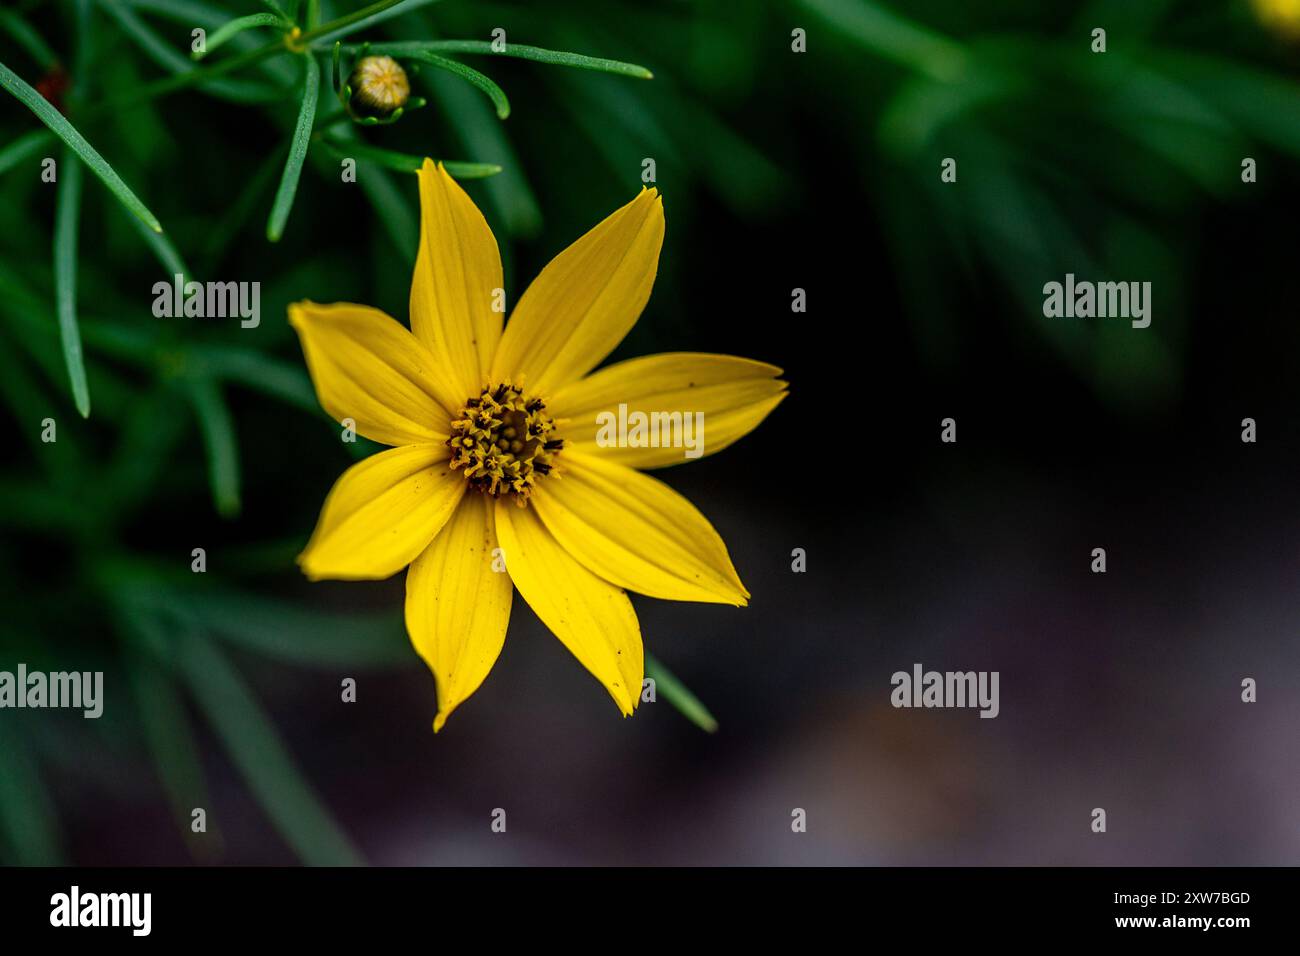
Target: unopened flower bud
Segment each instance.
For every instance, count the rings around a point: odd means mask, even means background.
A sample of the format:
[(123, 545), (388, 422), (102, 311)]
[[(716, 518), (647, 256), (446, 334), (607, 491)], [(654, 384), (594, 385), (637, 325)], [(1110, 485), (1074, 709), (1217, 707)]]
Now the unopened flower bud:
[(354, 115), (364, 117), (387, 118), (397, 110), (406, 106), (410, 97), (410, 85), (406, 72), (398, 62), (389, 56), (367, 56), (357, 61), (348, 79), (351, 96), (347, 104)]

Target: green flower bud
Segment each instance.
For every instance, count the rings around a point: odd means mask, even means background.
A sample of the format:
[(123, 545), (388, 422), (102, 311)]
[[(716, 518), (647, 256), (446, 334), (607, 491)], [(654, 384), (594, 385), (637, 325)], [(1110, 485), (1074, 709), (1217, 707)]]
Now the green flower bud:
[(356, 62), (347, 82), (350, 92), (348, 108), (355, 116), (385, 119), (406, 106), (410, 97), (410, 85), (406, 72), (398, 62), (389, 56), (366, 56)]

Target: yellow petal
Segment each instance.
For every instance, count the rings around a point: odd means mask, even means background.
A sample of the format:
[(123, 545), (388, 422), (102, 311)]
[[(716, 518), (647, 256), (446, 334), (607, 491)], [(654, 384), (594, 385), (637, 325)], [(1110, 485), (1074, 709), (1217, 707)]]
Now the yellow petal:
[(663, 205), (655, 189), (643, 189), (638, 198), (616, 211), (550, 262), (521, 298), (507, 326), (493, 362), (491, 378), (495, 381), (524, 381), (530, 394), (546, 394), (582, 376), (608, 355), (634, 325), (651, 293), (664, 233)]
[(477, 395), (483, 385), (502, 332), (504, 312), (492, 310), (504, 281), (497, 243), (481, 212), (441, 165), (426, 159), (418, 175), (421, 204), (421, 236), (411, 291), (410, 314), (412, 331), (444, 365), (447, 373), (433, 382), (431, 386), (452, 412), (460, 409), (468, 398)]
[(475, 493), (466, 495), (447, 524), (413, 563), (408, 573), (405, 612), (407, 628), (414, 647), (434, 674), (439, 708), (432, 729), (439, 731), (452, 711), (477, 690), (497, 660), (505, 639), (512, 597), (511, 578), (504, 568), (495, 572), (493, 551), (497, 548), (492, 511), (485, 496)]
[(353, 420), (358, 433), (382, 444), (397, 445), (444, 442), (450, 434), (450, 410), (438, 402), (429, 387), (438, 367), (432, 355), (407, 329), (381, 311), (362, 305), (301, 302), (289, 306), (289, 319), (300, 338), (308, 366), (321, 405), (336, 421)]
[(564, 549), (594, 573), (616, 585), (635, 592), (662, 599), (745, 605), (749, 596), (732, 565), (724, 542), (705, 517), (685, 498), (660, 481), (624, 466), (566, 450), (560, 455), (561, 479), (544, 481), (531, 499), (542, 522)]
[(631, 714), (639, 701), (644, 670), (643, 651), (638, 621), (626, 593), (587, 570), (560, 546), (542, 524), (532, 508), (520, 508), (506, 499), (498, 499), (495, 506), (496, 532), (510, 576), (521, 595), (548, 628), (607, 689), (625, 716)]
[(693, 459), (686, 457), (687, 448), (661, 443), (660, 447), (621, 447), (597, 442), (604, 414), (618, 417), (620, 404), (625, 405), (628, 413), (703, 415), (703, 437), (698, 449), (703, 456), (720, 451), (756, 427), (784, 398), (787, 383), (778, 379), (781, 369), (768, 364), (732, 356), (703, 353), (666, 353), (628, 360), (603, 369), (554, 393), (546, 409), (560, 420), (559, 434), (566, 440), (566, 447), (638, 468), (664, 467)]
[(462, 474), (448, 469), (450, 451), (445, 445), (409, 445), (385, 450), (350, 467), (337, 481), (325, 501), (316, 529), (297, 562), (310, 579), (375, 579), (389, 577), (415, 559), (443, 527), (467, 487)]

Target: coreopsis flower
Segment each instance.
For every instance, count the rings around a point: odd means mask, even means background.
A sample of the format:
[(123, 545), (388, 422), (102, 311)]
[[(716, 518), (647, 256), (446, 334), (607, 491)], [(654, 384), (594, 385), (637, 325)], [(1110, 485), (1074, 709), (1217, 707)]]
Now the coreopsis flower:
[(407, 566), (405, 618), (411, 641), (434, 675), (438, 701), (434, 730), (481, 685), (503, 647), (514, 589), (579, 661), (603, 684), (625, 716), (637, 708), (643, 679), (643, 640), (627, 590), (662, 599), (745, 605), (749, 597), (716, 530), (694, 506), (664, 483), (637, 470), (683, 462), (683, 448), (656, 441), (610, 441), (606, 431), (615, 412), (704, 417), (706, 439), (699, 453), (716, 453), (755, 428), (786, 395), (778, 367), (740, 358), (704, 353), (671, 353), (627, 360), (591, 373), (635, 324), (651, 293), (665, 228), (661, 197), (647, 188), (555, 258), (524, 293), (507, 325), (503, 321), (502, 268), (495, 239), (478, 209), (442, 167), (426, 160), (419, 174), (422, 228), (410, 299), (410, 330), (377, 309), (361, 305), (296, 303), (288, 310), (323, 408), (387, 449), (349, 468), (334, 485), (299, 564), (310, 579), (385, 579)]

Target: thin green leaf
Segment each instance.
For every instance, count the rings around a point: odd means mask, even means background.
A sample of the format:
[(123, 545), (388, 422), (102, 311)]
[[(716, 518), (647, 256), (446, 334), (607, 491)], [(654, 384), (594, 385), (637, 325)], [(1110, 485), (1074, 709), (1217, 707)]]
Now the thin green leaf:
[(190, 69), (190, 65), (184, 56), (172, 45), (135, 14), (134, 10), (111, 0), (98, 0), (100, 7), (110, 14), (143, 51), (160, 66), (174, 72), (184, 72)]
[(492, 101), (498, 118), (504, 120), (510, 115), (511, 107), (503, 90), (492, 80), (484, 74), (462, 63), (429, 51), (424, 51), (414, 56), (415, 58), (461, 77), (484, 92)]
[(60, 861), (59, 841), (51, 794), (43, 786), (37, 767), (28, 752), (21, 735), (14, 730), (12, 720), (8, 718), (0, 722), (0, 753), (4, 754), (4, 770), (0, 774), (0, 824), (17, 864), (27, 866), (56, 866)]
[(311, 132), (316, 111), (320, 84), (320, 70), (314, 56), (309, 53), (304, 57), (305, 67), (305, 81), (303, 99), (285, 167), (267, 224), (267, 238), (274, 243), (281, 238), (292, 207), (303, 165), (311, 140)]
[(961, 75), (968, 62), (965, 49), (957, 42), (877, 3), (866, 0), (800, 0), (800, 4), (811, 13), (821, 19), (839, 35), (861, 46), (873, 54), (936, 79), (951, 80)]
[(157, 219), (126, 185), (112, 168), (64, 116), (33, 88), (0, 62), (0, 84), (26, 106), (76, 153), (127, 208), (155, 232), (163, 231)]
[[(221, 28), (230, 18), (230, 11), (203, 0), (120, 0), (136, 10), (154, 14), (185, 26), (187, 36), (194, 27), (200, 27), (211, 32)], [(287, 59), (263, 58), (255, 64), (256, 68), (281, 83), (291, 84), (297, 81), (297, 70)], [(247, 34), (240, 34), (228, 45), (250, 53), (257, 45), (253, 37)], [(274, 45), (277, 53), (287, 53), (288, 49), (280, 39)]]
[[(398, 251), (406, 257), (408, 262), (413, 263), (416, 257), (419, 226), (408, 199), (396, 185), (393, 178), (385, 169), (376, 168), (359, 177), (359, 185), (379, 217)], [(349, 449), (355, 446), (350, 444)]]
[(211, 376), (224, 381), (236, 383), (271, 396), (313, 414), (319, 413), (319, 404), (310, 380), (300, 363), (294, 364), (271, 357), (250, 349), (215, 345), (195, 345), (186, 350), (187, 366), (200, 376)]
[(41, 68), (48, 71), (58, 63), (58, 57), (36, 30), (32, 27), (17, 13), (7, 10), (0, 10), (0, 27), (10, 34), (14, 39), (32, 58)]
[(132, 216), (130, 221), (152, 253), (167, 271), (169, 281), (173, 276), (180, 275), (182, 285), (193, 276), (175, 246), (166, 235), (153, 232)]
[[(355, 141), (342, 141), (327, 137), (321, 140), (329, 151), (340, 158), (352, 158), (375, 163), (401, 172), (417, 172), (422, 166), (425, 158), (411, 154), (386, 149)], [(435, 160), (443, 164), (449, 174), (458, 179), (484, 178), (498, 174), (503, 170), (498, 164)]]
[[(76, 77), (84, 77), (89, 75), (89, 65), (93, 58), (95, 37), (92, 25), (93, 15), (92, 0), (73, 0), (74, 40), (71, 76)], [(70, 99), (73, 104), (77, 104), (81, 96), (81, 91), (75, 84), (70, 92)]]
[(318, 44), (325, 44), (360, 31), (392, 18), (409, 13), (439, 1), (434, 0), (382, 0), (381, 1), (331, 22), (317, 29), (314, 24), (309, 24), (309, 32), (303, 36), (303, 42)]
[(273, 154), (265, 157), (252, 176), (244, 177), (238, 198), (228, 203), (224, 213), (207, 231), (206, 242), (199, 261), (200, 274), (212, 275), (226, 254), (230, 253), (236, 237), (256, 210), (262, 197), (270, 188), (280, 167), (277, 156)]
[(200, 60), (209, 53), (218, 48), (243, 31), (259, 27), (282, 27), (286, 24), (278, 15), (267, 13), (259, 13), (242, 17), (229, 21), (207, 38), (202, 51), (195, 51), (190, 55), (193, 60)]
[(238, 450), (232, 417), (216, 382), (207, 377), (194, 379), (187, 383), (187, 390), (199, 422), (207, 454), (210, 481), (215, 505), (219, 514), (230, 519), (240, 512), (240, 471)]
[(188, 687), (249, 786), (288, 843), (308, 865), (320, 866), (361, 865), (362, 859), (293, 762), (277, 730), (231, 663), (211, 640), (192, 633), (177, 646), (177, 662)]
[(53, 252), (56, 310), (61, 343), (76, 407), (84, 419), (90, 415), (90, 399), (80, 332), (76, 315), (77, 261), (77, 239), (82, 187), (82, 169), (69, 148), (65, 148), (62, 157), (62, 175), (57, 188)]
[(718, 727), (717, 721), (699, 699), (659, 661), (647, 653), (644, 659), (645, 675), (655, 681), (656, 694), (661, 695), (684, 716), (701, 729), (709, 733), (715, 732)]
[(168, 603), (175, 613), (198, 629), (268, 657), (301, 666), (328, 669), (343, 667), (386, 668), (412, 666), (413, 661), (400, 612), (347, 613), (329, 609), (320, 610), (273, 598), (233, 591), (207, 588), (192, 593), (175, 595)]
[[(394, 248), (409, 264), (415, 261), (418, 238), (418, 221), (413, 213), (410, 196), (411, 190), (405, 195), (396, 183), (395, 177), (384, 167), (375, 164), (357, 177), (357, 182), (392, 241)], [(318, 169), (333, 180), (337, 180), (339, 167), (327, 155), (347, 159), (353, 154), (341, 155), (336, 149), (351, 150), (357, 139), (357, 133), (350, 125), (330, 138), (336, 140), (333, 146), (322, 139), (321, 145), (325, 148), (314, 153)], [(347, 451), (352, 452), (363, 442), (347, 443)]]
[[(131, 9), (114, 0), (99, 0), (100, 6), (114, 18), (126, 34), (159, 66), (182, 77), (198, 73), (194, 64)], [(269, 86), (241, 79), (214, 79), (205, 75), (200, 81), (210, 83), (210, 93), (238, 102), (255, 103), (273, 101), (279, 98), (279, 92)]]
[(134, 393), (124, 413), (114, 417), (117, 439), (110, 461), (97, 468), (95, 490), (105, 502), (111, 502), (116, 515), (123, 515), (148, 504), (159, 484), (172, 475), (173, 450), (191, 433), (188, 409), (176, 400), (174, 389), (168, 384), (160, 382), (147, 391)]
[(135, 9), (148, 12), (182, 24), (207, 29), (213, 29), (229, 18), (229, 11), (205, 0), (117, 0)]
[[(12, 337), (0, 335), (0, 400), (12, 407), (14, 420), (20, 420), (33, 409), (42, 409), (52, 413), (57, 406), (45, 388), (29, 373), (27, 364), (16, 350), (21, 343), (30, 352), (40, 351), (39, 346), (43, 341), (34, 335), (22, 335), (21, 330), (15, 329)], [(21, 429), (21, 433), (30, 445), (30, 450), (48, 474), (54, 474), (66, 463), (76, 464), (77, 453), (72, 443), (42, 442), (36, 429)], [(63, 388), (62, 364), (55, 355), (53, 363), (36, 359), (48, 378), (54, 379), (56, 387)], [(23, 509), (23, 518), (41, 514), (39, 510)], [(8, 312), (10, 303), (0, 299), (0, 308)], [(0, 496), (0, 501), (13, 505), (16, 499)], [(43, 329), (48, 329), (48, 318), (41, 324)]]
[(483, 157), (501, 165), (504, 173), (485, 182), (488, 202), (497, 220), (505, 224), (505, 233), (517, 237), (534, 236), (540, 231), (542, 216), (538, 202), (504, 124), (497, 122), (487, 102), (465, 84), (441, 71), (424, 71), (420, 78), (438, 102), (460, 141), (460, 148), (471, 155)]
[(39, 154), (41, 150), (53, 142), (55, 136), (47, 129), (36, 129), (22, 135), (7, 146), (0, 150), (0, 174), (4, 173), (33, 156)]
[[(631, 63), (524, 45), (507, 43), (502, 50), (495, 49), (492, 41), (466, 40), (438, 40), (434, 41), (379, 43), (369, 45), (368, 52), (374, 54), (385, 54), (396, 57), (409, 56), (413, 57), (428, 52), (464, 53), (519, 58), (548, 64), (609, 73), (643, 79), (653, 79), (653, 73), (645, 67)], [(359, 47), (350, 44), (347, 49), (353, 53)]]
[(205, 776), (192, 723), (173, 679), (148, 656), (136, 653), (132, 655), (128, 670), (149, 749), (178, 826), (189, 836), (192, 808), (209, 806)]

